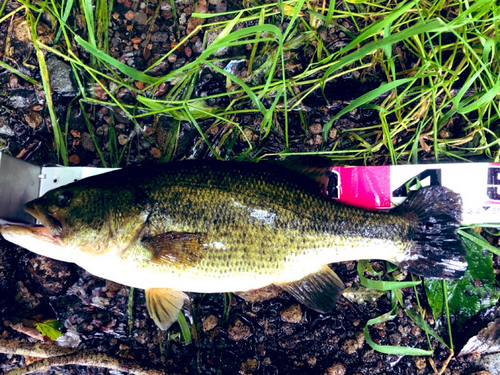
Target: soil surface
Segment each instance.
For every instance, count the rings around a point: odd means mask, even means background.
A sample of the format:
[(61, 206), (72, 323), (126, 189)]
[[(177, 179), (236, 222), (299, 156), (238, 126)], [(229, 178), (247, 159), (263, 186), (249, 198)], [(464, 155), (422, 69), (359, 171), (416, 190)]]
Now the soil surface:
[[(64, 325), (57, 344), (82, 349), (88, 348), (162, 369), (168, 374), (434, 374), (429, 358), (380, 354), (367, 344), (363, 332), (366, 322), (389, 311), (391, 304), (386, 294), (371, 302), (355, 303), (342, 297), (332, 314), (321, 314), (299, 304), (286, 292), (273, 288), (244, 295), (192, 294), (190, 306), (184, 308), (191, 326), (192, 342), (184, 346), (176, 322), (168, 332), (159, 331), (147, 314), (143, 291), (128, 288), (93, 276), (75, 265), (63, 263), (30, 253), (0, 239), (0, 338), (36, 342), (45, 339), (34, 328), (36, 323), (56, 319)], [(91, 103), (77, 104), (78, 88), (70, 65), (54, 54), (46, 53), (46, 61), (54, 96), (54, 105), (59, 122), (65, 125), (70, 165), (103, 166), (93, 141), (94, 134), (105, 160), (113, 160), (112, 146), (125, 151), (117, 166), (213, 156), (193, 125), (164, 116), (138, 119), (142, 132), (117, 108)], [(176, 2), (175, 13), (168, 2), (116, 0), (112, 11), (109, 35), (109, 54), (122, 62), (143, 71), (175, 46), (195, 27), (198, 20), (191, 17), (196, 7), (191, 1)], [(319, 91), (308, 97), (299, 111), (289, 112), (290, 151), (299, 152), (350, 148), (357, 142), (351, 131), (360, 127), (358, 134), (366, 135), (370, 125), (379, 122), (377, 114), (368, 108), (353, 111), (334, 124), (325, 143), (322, 137), (323, 125), (356, 97), (380, 85), (383, 75), (375, 70), (365, 77), (353, 75), (329, 83), (325, 89), (326, 97)], [(51, 122), (43, 89), (4, 69), (0, 69), (0, 148), (18, 157), (39, 165), (59, 164), (50, 127)], [(41, 82), (33, 44), (23, 35), (22, 15), (0, 25), (0, 51), (9, 50), (8, 61), (24, 74)], [(370, 327), (370, 335), (376, 344), (428, 348), (426, 334), (401, 311), (395, 319)], [(284, 119), (278, 117), (268, 137), (261, 137), (260, 116), (237, 114), (233, 121), (239, 123), (254, 148), (247, 158), (285, 150)], [(234, 158), (248, 150), (246, 140), (229, 126), (200, 121), (200, 126), (212, 144), (219, 145), (223, 158)], [(156, 77), (194, 60), (202, 51), (205, 35), (200, 31), (149, 73)], [(227, 92), (225, 77), (206, 68), (200, 72), (193, 95), (199, 97)], [(474, 355), (452, 358), (444, 374), (485, 374)], [(305, 69), (315, 49), (304, 45), (289, 54), (286, 71)], [(342, 30), (331, 27), (320, 31), (326, 49), (337, 50), (350, 41)], [(359, 283), (355, 262), (331, 265), (347, 286)], [(48, 374), (102, 374), (119, 372), (80, 366), (66, 366), (48, 370)], [(199, 1), (205, 12), (222, 12), (241, 8), (239, 1)], [(21, 356), (0, 355), (0, 371), (4, 372), (26, 364), (33, 359)], [(432, 337), (435, 352), (431, 359), (439, 370), (450, 354)], [(121, 88), (116, 94), (122, 104), (136, 104), (136, 92)], [(54, 41), (49, 19), (42, 20), (38, 36), (46, 35), (48, 45)], [(233, 57), (251, 53), (244, 47), (219, 52), (227, 63)], [(460, 138), (463, 126), (459, 121), (450, 121), (446, 137)], [(387, 154), (378, 153), (365, 163), (375, 165), (390, 163)], [(69, 21), (77, 33), (84, 31), (84, 20), (72, 14)], [(405, 306), (416, 305), (416, 297), (412, 289), (405, 289), (403, 295)], [(94, 84), (87, 88), (97, 100), (107, 100), (106, 93)], [(227, 107), (229, 97), (206, 101), (209, 106)], [(75, 45), (75, 53), (90, 62), (90, 57), (86, 51)], [(248, 67), (236, 64), (235, 74), (243, 76)], [(168, 147), (174, 134), (178, 134), (178, 141), (170, 153)], [(409, 66), (412, 58), (403, 49), (399, 53)], [(21, 4), (8, 0), (6, 10), (11, 11)], [(171, 88), (166, 83), (156, 94), (159, 98)], [(430, 150), (419, 155), (422, 161), (433, 158)], [(89, 130), (81, 110), (90, 118), (93, 135)], [(353, 27), (347, 19), (338, 21), (347, 29)], [(374, 269), (381, 270), (386, 266), (374, 261)], [(374, 133), (365, 140), (374, 141), (381, 134)], [(419, 287), (420, 301), (425, 301), (424, 289)], [(228, 137), (234, 140), (231, 148), (225, 143)]]

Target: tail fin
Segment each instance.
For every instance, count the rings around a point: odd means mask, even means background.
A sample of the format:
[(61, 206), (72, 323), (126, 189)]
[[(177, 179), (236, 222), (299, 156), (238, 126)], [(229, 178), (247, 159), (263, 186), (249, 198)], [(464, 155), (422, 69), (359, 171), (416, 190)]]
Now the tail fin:
[(404, 214), (413, 216), (415, 224), (409, 234), (412, 244), (406, 251), (405, 258), (399, 265), (405, 269), (413, 273), (429, 278), (449, 278), (453, 279), (462, 277), (467, 267), (467, 263), (464, 257), (465, 249), (456, 231), (461, 220), (462, 210), (462, 201), (460, 195), (443, 186), (430, 186), (422, 188), (408, 198), (398, 209)]

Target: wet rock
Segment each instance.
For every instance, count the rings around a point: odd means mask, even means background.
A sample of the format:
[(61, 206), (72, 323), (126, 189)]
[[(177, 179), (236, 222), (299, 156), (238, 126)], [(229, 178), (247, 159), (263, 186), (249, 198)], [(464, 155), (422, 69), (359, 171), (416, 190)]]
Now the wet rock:
[(156, 32), (158, 33), (154, 33), (151, 37), (151, 42), (156, 43), (164, 43), (168, 41), (169, 39), (169, 34), (165, 32)]
[(215, 316), (213, 315), (211, 315), (203, 319), (202, 322), (203, 331), (206, 332), (207, 332), (213, 329), (217, 326), (218, 322), (218, 318)]
[(338, 132), (337, 128), (331, 128), (329, 131), (328, 135), (329, 139), (334, 140), (337, 138)]
[(29, 108), (37, 102), (37, 98), (36, 93), (32, 90), (20, 88), (13, 90), (9, 90), (8, 97), (9, 105), (14, 108), (19, 109), (24, 109)]
[(417, 371), (419, 374), (424, 372), (426, 368), (426, 359), (423, 357), (415, 357), (413, 358), (415, 366), (415, 367), (417, 370)]
[(129, 138), (128, 137), (128, 136), (124, 134), (120, 134), (118, 137), (118, 143), (123, 146), (127, 143)]
[(186, 59), (184, 58), (178, 58), (175, 63), (174, 63), (172, 67), (174, 68), (172, 69), (176, 69), (180, 68), (186, 64)]
[(109, 132), (109, 126), (107, 125), (102, 125), (96, 129), (96, 134), (100, 136), (107, 136)]
[(280, 311), (280, 315), (283, 320), (289, 323), (297, 323), (301, 321), (303, 317), (303, 313), (300, 305), (298, 304), (293, 304), (288, 307)]
[(319, 123), (314, 123), (309, 126), (309, 130), (311, 134), (321, 134), (322, 132), (322, 125)]
[(167, 60), (171, 63), (175, 63), (177, 59), (177, 55), (172, 53), (173, 54), (170, 54), (167, 58)]
[(23, 115), (27, 123), (31, 128), (36, 129), (40, 126), (43, 121), (43, 117), (40, 113), (33, 111), (31, 111)]
[(276, 298), (283, 290), (275, 285), (270, 285), (256, 290), (241, 292), (234, 293), (248, 302), (263, 302), (270, 299)]
[(126, 12), (124, 16), (126, 20), (131, 21), (134, 19), (135, 15), (135, 13), (131, 10), (130, 10)]
[(142, 12), (139, 12), (135, 14), (134, 19), (135, 22), (141, 25), (145, 25), (147, 23), (148, 19), (147, 15), (146, 14)]
[(315, 134), (310, 138), (306, 140), (306, 145), (309, 146), (317, 146), (322, 144), (323, 140), (321, 135), (317, 134)]
[(358, 350), (362, 348), (364, 344), (364, 336), (362, 332), (358, 332), (356, 335), (356, 339), (348, 339), (342, 344), (341, 349), (348, 354), (353, 354)]
[(234, 322), (230, 325), (228, 330), (229, 338), (234, 341), (238, 341), (247, 339), (248, 338), (253, 334), (250, 326), (249, 326), (243, 322), (240, 318), (236, 318)]
[(251, 374), (255, 372), (258, 368), (258, 363), (257, 359), (253, 358), (248, 358), (246, 361), (241, 364), (239, 373), (243, 375), (246, 374)]
[(339, 363), (334, 363), (334, 364), (326, 369), (325, 375), (345, 375), (346, 373), (346, 369), (344, 365)]
[(28, 309), (32, 309), (39, 305), (41, 296), (38, 294), (32, 293), (31, 289), (28, 288), (23, 281), (18, 281), (16, 285), (17, 289), (17, 293), (15, 299), (18, 302), (25, 305)]
[(389, 341), (391, 345), (395, 346), (399, 346), (401, 343), (402, 338), (401, 334), (397, 333), (396, 333), (389, 335)]
[(14, 136), (15, 134), (14, 130), (9, 126), (9, 122), (7, 118), (2, 116), (1, 118), (0, 116), (0, 135), (9, 136)]
[(53, 91), (58, 94), (64, 96), (73, 96), (77, 94), (77, 87), (74, 81), (72, 70), (70, 65), (60, 60), (57, 57), (53, 56), (47, 59), (47, 67), (49, 75), (50, 84)]
[(80, 157), (76, 154), (74, 154), (68, 157), (70, 158), (68, 159), (71, 164), (75, 165), (79, 165), (81, 161)]
[(155, 159), (159, 159), (160, 158), (162, 154), (160, 150), (158, 148), (154, 147), (152, 149), (151, 147), (150, 153)]
[(42, 256), (36, 256), (28, 260), (28, 270), (31, 274), (36, 282), (43, 288), (48, 295), (57, 295), (61, 293), (69, 287), (71, 283), (75, 281), (76, 275), (74, 276), (72, 271), (72, 267), (70, 264), (58, 261)]
[(132, 122), (131, 121), (130, 119), (124, 111), (119, 108), (113, 108), (113, 112), (116, 122), (124, 124), (128, 124)]
[(82, 134), (81, 139), (81, 143), (84, 148), (89, 151), (94, 152), (96, 151), (94, 143), (92, 139), (92, 136), (88, 133), (86, 132)]

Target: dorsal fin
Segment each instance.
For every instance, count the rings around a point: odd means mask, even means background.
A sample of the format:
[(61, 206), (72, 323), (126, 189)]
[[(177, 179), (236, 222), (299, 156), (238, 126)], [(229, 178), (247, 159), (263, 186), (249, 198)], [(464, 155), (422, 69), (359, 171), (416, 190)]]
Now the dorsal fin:
[(317, 183), (319, 191), (326, 196), (331, 196), (331, 189), (337, 187), (337, 181), (332, 181), (337, 177), (331, 170), (333, 164), (331, 160), (325, 157), (317, 155), (312, 156), (291, 156), (287, 157), (283, 160), (277, 161), (274, 163), (301, 175)]

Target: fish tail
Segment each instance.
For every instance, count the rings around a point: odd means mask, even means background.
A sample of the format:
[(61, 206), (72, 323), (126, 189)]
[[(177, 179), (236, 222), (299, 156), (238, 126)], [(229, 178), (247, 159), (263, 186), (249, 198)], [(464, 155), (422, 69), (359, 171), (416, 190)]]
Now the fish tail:
[(460, 195), (443, 186), (431, 186), (422, 188), (409, 197), (398, 209), (413, 222), (409, 233), (410, 243), (404, 255), (404, 259), (400, 262), (400, 266), (413, 273), (429, 278), (439, 278), (454, 279), (462, 277), (467, 267), (467, 263), (464, 257), (465, 249), (457, 233), (457, 229), (460, 224), (462, 213), (462, 201)]

